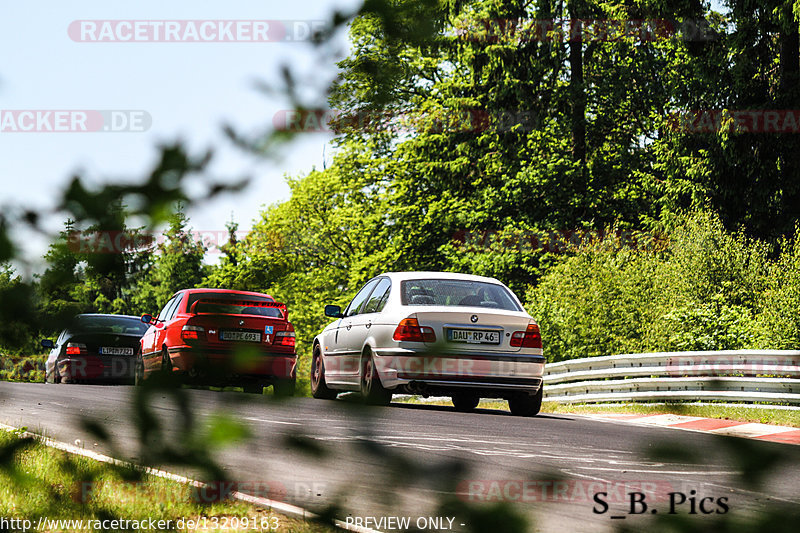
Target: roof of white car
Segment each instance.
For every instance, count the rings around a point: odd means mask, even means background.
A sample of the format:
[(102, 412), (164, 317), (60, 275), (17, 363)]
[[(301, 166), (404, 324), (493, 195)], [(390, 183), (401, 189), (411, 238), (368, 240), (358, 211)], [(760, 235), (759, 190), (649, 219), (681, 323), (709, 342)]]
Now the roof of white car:
[(503, 284), (498, 279), (493, 278), (461, 273), (449, 272), (423, 271), (414, 271), (410, 272), (387, 272), (380, 275), (389, 277), (394, 280), (425, 279), (453, 279), (485, 282)]

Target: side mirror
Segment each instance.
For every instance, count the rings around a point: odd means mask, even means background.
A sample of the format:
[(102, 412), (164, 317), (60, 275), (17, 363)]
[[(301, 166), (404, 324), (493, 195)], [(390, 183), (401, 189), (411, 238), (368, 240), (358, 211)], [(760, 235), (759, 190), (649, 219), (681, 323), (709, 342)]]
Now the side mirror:
[(45, 348), (52, 349), (56, 346), (55, 345), (53, 341), (49, 339), (43, 339), (41, 342), (41, 346)]
[(343, 316), (340, 306), (336, 305), (325, 305), (324, 315), (335, 318), (342, 318)]
[(153, 321), (153, 316), (150, 314), (143, 314), (141, 317), (141, 321), (146, 324), (151, 324)]

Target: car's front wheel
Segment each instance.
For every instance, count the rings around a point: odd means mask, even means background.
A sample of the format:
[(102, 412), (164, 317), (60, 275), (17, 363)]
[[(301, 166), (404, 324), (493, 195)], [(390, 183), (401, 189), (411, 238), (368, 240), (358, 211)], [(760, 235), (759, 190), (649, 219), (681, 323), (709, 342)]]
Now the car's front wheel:
[(313, 351), (311, 366), (311, 389), (313, 397), (319, 399), (335, 399), (337, 396), (337, 392), (328, 388), (325, 378), (325, 372), (324, 365), (321, 354), (321, 349), (319, 345), (315, 345)]
[(540, 411), (543, 398), (543, 384), (534, 395), (522, 393), (513, 396), (508, 400), (510, 411), (514, 416), (524, 416), (528, 417), (537, 415)]
[(392, 393), (383, 387), (373, 358), (370, 351), (366, 350), (362, 356), (361, 367), (361, 391), (364, 401), (369, 405), (388, 405), (391, 401), (392, 397)]
[(460, 393), (455, 393), (451, 396), (452, 402), (456, 410), (460, 412), (469, 412), (474, 410), (478, 406), (480, 399), (476, 394), (467, 392), (458, 392)]

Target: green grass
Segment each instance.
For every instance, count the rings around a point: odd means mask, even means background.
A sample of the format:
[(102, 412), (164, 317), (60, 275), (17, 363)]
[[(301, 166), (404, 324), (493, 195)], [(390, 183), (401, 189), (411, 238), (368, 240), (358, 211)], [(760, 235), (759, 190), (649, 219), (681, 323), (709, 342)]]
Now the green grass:
[[(549, 402), (544, 402), (542, 406), (542, 413), (602, 414), (607, 413), (636, 414), (648, 415), (653, 414), (669, 414), (724, 419), (746, 422), (753, 422), (786, 426), (800, 427), (800, 410), (761, 408), (748, 407), (747, 405), (738, 406), (722, 405), (700, 405), (685, 403), (653, 404), (585, 404), (566, 405)], [(403, 403), (416, 403), (430, 405), (453, 406), (449, 400), (439, 400), (431, 401), (423, 400), (418, 397), (411, 397), (394, 400)], [(477, 408), (484, 409), (508, 410), (507, 402), (500, 400), (482, 400)]]
[[(181, 483), (147, 474), (127, 466), (111, 465), (51, 448), (31, 439), (24, 439), (19, 433), (0, 430), (0, 517), (31, 520), (35, 527), (40, 518), (72, 520), (95, 520), (112, 519), (135, 520), (172, 520), (170, 530), (178, 531), (190, 529), (177, 527), (179, 519), (201, 521), (204, 517), (208, 530), (201, 526), (198, 530), (209, 531), (277, 531), (288, 533), (319, 533), (336, 531), (331, 527), (284, 516), (270, 510), (231, 500), (204, 503), (196, 489)], [(74, 527), (49, 527), (48, 531), (74, 531)], [(242, 527), (244, 517), (250, 520), (250, 528)], [(252, 528), (253, 521), (267, 528)], [(93, 526), (82, 530), (93, 530)]]

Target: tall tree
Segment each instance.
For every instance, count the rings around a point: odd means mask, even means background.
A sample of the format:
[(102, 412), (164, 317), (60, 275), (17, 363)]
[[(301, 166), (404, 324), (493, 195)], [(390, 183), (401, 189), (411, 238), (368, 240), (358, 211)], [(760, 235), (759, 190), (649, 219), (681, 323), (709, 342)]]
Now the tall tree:
[(36, 318), (34, 310), (29, 303), (34, 298), (32, 286), (23, 282), (20, 276), (16, 275), (12, 266), (7, 263), (0, 263), (0, 349), (3, 353), (30, 350), (38, 350), (34, 333), (39, 322)]
[(153, 263), (137, 284), (137, 289), (132, 298), (132, 307), (138, 312), (143, 313), (147, 312), (156, 313), (177, 290), (196, 287), (202, 282), (208, 272), (208, 268), (204, 263), (206, 248), (203, 242), (195, 239), (188, 224), (188, 218), (180, 207), (169, 220), (169, 226), (163, 233), (164, 240), (157, 244), (157, 250), (153, 257)]

